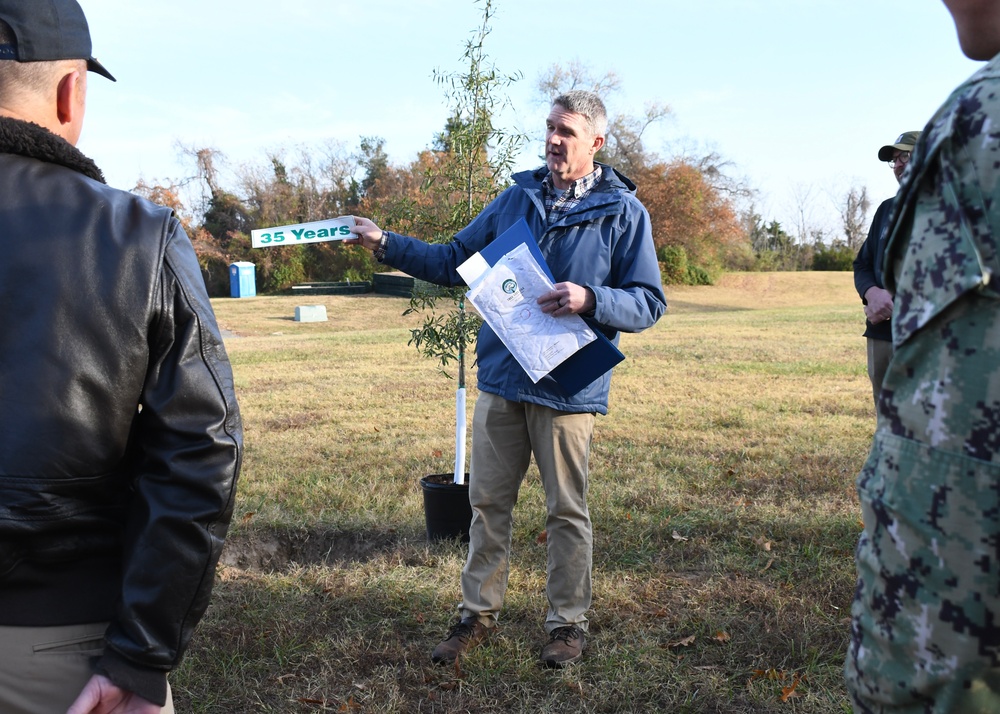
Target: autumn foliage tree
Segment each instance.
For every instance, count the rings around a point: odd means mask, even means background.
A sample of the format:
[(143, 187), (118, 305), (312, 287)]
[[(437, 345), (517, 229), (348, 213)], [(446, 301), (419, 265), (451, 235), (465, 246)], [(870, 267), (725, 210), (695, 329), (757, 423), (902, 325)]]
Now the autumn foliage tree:
[(701, 170), (682, 159), (669, 162), (658, 162), (637, 168), (632, 178), (638, 186), (637, 195), (649, 211), (654, 241), (666, 277), (673, 282), (705, 283), (714, 280), (727, 262), (727, 255), (745, 244), (746, 236), (740, 225), (732, 203), (709, 183)]
[[(711, 283), (736, 255), (748, 253), (748, 238), (738, 215), (734, 199), (747, 193), (742, 185), (728, 178), (723, 170), (726, 165), (714, 152), (701, 157), (678, 156), (665, 160), (647, 147), (643, 138), (648, 129), (670, 117), (669, 106), (652, 101), (638, 114), (616, 113), (609, 116), (606, 144), (595, 158), (625, 175), (636, 184), (638, 197), (650, 213), (653, 237), (665, 282), (684, 283)], [(613, 71), (596, 77), (578, 60), (565, 65), (553, 65), (540, 79), (537, 86), (540, 99), (548, 102), (560, 93), (574, 89), (591, 90), (606, 99), (620, 90), (620, 81)]]

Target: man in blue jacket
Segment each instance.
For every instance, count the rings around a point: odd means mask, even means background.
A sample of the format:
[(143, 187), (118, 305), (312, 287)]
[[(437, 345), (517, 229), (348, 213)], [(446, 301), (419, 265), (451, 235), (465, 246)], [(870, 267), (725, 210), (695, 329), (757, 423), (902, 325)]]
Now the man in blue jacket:
[[(560, 667), (581, 659), (591, 602), (592, 526), (587, 505), (589, 452), (596, 413), (606, 414), (610, 371), (576, 393), (568, 393), (550, 376), (534, 384), (495, 333), (484, 323), (477, 341), (478, 386), (480, 393), (474, 413), (469, 491), (473, 512), (468, 559), (463, 571), (460, 619), (432, 654), (435, 663), (450, 663), (487, 636), (496, 624), (507, 584), (511, 544), (512, 511), (532, 454), (535, 459), (546, 496), (548, 567), (547, 581), (548, 613), (544, 627), (549, 637), (540, 657), (547, 666)], [(382, 230), (369, 219), (357, 217), (352, 242), (373, 250), (377, 258), (423, 280), (445, 285), (463, 284), (455, 268), (524, 217), (557, 283), (537, 300), (543, 312), (557, 317), (579, 315), (616, 342), (620, 331), (637, 332), (652, 326), (667, 308), (647, 212), (635, 196), (635, 185), (612, 168), (593, 161), (605, 142), (607, 115), (601, 99), (591, 92), (571, 91), (554, 99), (546, 124), (546, 166), (514, 175), (514, 183), (447, 244), (434, 245)]]

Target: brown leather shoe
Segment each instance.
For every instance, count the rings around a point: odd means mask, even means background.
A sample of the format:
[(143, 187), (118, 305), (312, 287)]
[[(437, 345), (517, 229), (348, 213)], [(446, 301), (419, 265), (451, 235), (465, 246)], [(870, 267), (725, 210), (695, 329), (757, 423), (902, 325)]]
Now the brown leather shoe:
[(437, 664), (451, 664), (460, 656), (483, 640), (489, 633), (490, 629), (484, 625), (475, 617), (468, 617), (462, 619), (452, 627), (447, 636), (432, 652), (432, 661)]
[(585, 633), (579, 628), (575, 626), (564, 626), (556, 628), (549, 633), (550, 641), (542, 648), (541, 659), (542, 663), (549, 667), (557, 668), (566, 666), (574, 663), (581, 659), (586, 643)]

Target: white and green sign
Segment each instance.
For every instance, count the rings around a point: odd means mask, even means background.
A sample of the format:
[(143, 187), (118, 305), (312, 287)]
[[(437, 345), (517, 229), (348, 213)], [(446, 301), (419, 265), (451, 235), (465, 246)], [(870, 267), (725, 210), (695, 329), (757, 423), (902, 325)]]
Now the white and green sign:
[(337, 218), (321, 221), (270, 228), (251, 230), (252, 248), (270, 247), (339, 240), (353, 237), (348, 227), (355, 225), (354, 216), (342, 216)]

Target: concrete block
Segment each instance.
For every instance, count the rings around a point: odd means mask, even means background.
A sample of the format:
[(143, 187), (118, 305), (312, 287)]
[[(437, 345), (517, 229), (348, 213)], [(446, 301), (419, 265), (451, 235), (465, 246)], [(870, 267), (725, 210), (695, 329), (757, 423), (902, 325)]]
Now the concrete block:
[(327, 314), (325, 305), (305, 305), (295, 307), (295, 321), (304, 322), (316, 322), (327, 321)]

